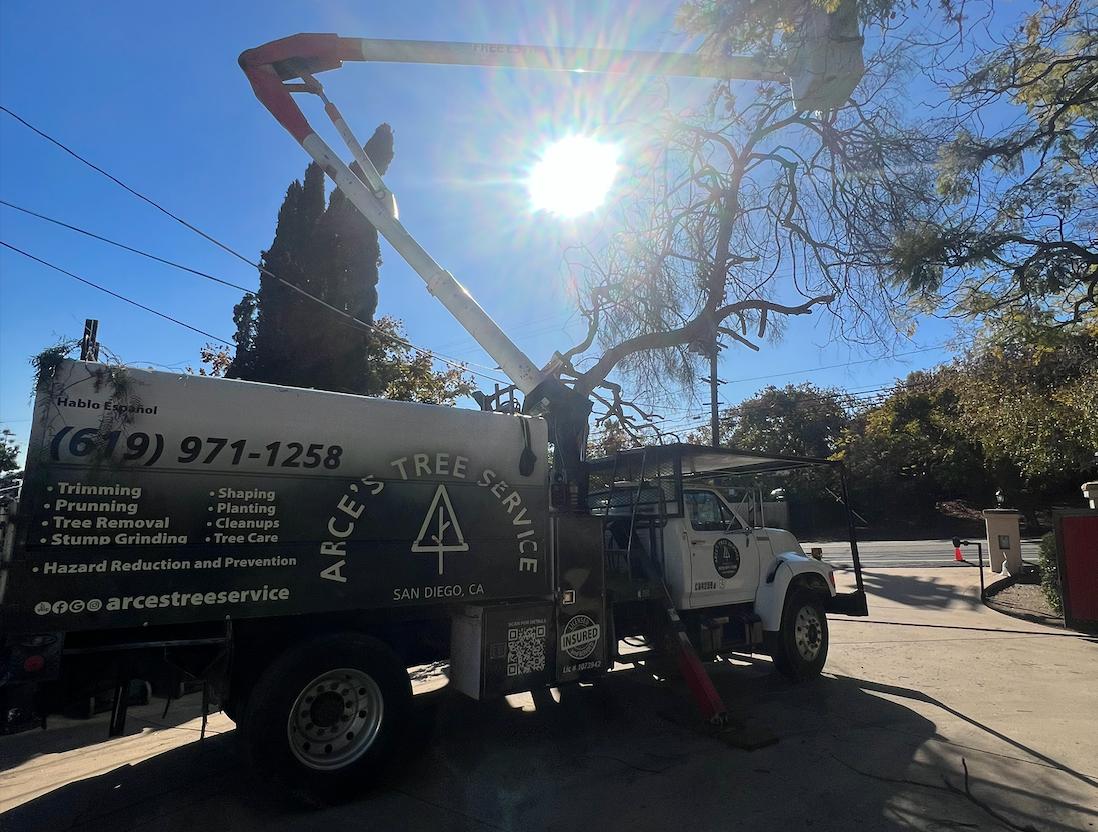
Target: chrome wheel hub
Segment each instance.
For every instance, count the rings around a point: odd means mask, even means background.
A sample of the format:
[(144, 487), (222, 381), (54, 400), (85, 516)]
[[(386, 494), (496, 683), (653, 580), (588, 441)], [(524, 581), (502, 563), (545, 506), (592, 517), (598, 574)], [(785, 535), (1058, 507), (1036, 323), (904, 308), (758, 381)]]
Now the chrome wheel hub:
[(356, 669), (342, 668), (326, 672), (315, 679), (298, 695), (288, 720), (287, 729), (291, 750), (299, 761), (310, 768), (320, 770), (339, 769), (354, 762), (370, 747), (376, 738), (383, 719), (384, 704), (380, 689), (370, 676)]
[(823, 644), (823, 625), (815, 607), (806, 605), (799, 610), (796, 617), (794, 637), (797, 650), (801, 658), (807, 662), (813, 662), (819, 654)]

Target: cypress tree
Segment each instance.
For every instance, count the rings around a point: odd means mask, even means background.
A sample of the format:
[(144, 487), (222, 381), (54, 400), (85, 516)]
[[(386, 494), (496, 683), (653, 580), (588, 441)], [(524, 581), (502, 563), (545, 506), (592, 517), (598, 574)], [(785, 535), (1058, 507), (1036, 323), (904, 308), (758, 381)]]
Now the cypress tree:
[[(259, 292), (246, 295), (235, 308), (237, 354), (227, 375), (254, 381), (365, 394), (384, 392), (379, 376), (369, 359), (372, 335), (280, 281), (286, 282), (363, 321), (372, 322), (376, 311), (380, 249), (377, 232), (337, 189), (325, 205), (325, 183), (323, 170), (313, 162), (306, 170), (304, 180), (292, 182), (280, 209), (272, 246), (262, 253), (261, 264), (276, 278), (261, 271)], [(393, 140), (390, 125), (382, 124), (363, 148), (379, 172), (385, 173), (393, 157)], [(357, 162), (351, 168), (362, 179)]]

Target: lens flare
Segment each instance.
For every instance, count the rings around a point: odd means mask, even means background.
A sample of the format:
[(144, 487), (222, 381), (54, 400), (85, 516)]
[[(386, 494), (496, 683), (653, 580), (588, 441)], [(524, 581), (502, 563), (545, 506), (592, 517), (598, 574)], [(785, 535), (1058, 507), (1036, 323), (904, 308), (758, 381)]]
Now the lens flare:
[(583, 136), (572, 136), (563, 139), (549, 147), (531, 172), (528, 184), (532, 204), (535, 208), (565, 217), (574, 217), (597, 208), (604, 201), (618, 170), (618, 152), (615, 147)]

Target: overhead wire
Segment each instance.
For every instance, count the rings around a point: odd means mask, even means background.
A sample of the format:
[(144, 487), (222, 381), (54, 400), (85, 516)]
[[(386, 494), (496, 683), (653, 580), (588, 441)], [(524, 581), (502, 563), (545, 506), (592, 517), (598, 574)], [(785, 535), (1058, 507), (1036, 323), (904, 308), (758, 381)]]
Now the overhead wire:
[[(838, 390), (836, 397), (840, 406), (850, 413), (880, 408), (895, 392), (915, 392), (926, 387), (921, 382), (911, 383), (896, 378), (893, 382), (852, 390)], [(636, 429), (651, 428), (662, 434), (686, 431), (701, 427), (706, 427), (710, 417), (709, 413), (698, 414), (696, 407), (687, 406), (678, 408), (657, 408), (662, 411), (669, 411), (681, 413), (635, 424)], [(824, 415), (830, 412), (825, 402), (806, 401), (794, 405), (795, 409), (803, 413)], [(742, 381), (761, 380), (773, 377), (849, 366), (853, 364), (872, 362), (885, 359), (872, 358), (845, 364), (768, 375)], [(916, 354), (942, 349), (949, 345), (942, 344), (896, 354), (892, 357)], [(735, 406), (725, 400), (719, 400), (719, 406), (729, 408)], [(598, 433), (604, 433), (608, 428), (602, 428)]]
[[(569, 310), (563, 310), (554, 313), (529, 320), (519, 324), (511, 325), (506, 328), (507, 332), (514, 333), (551, 320), (572, 317), (575, 313)], [(475, 339), (468, 335), (459, 339), (439, 345), (439, 349), (449, 350), (451, 351), (455, 348), (465, 348), (476, 344)], [(524, 337), (530, 337), (559, 329), (559, 325), (554, 325), (547, 328), (539, 328), (535, 331), (523, 333)]]
[(65, 145), (31, 124), (5, 106), (0, 105), (0, 110), (14, 118), (36, 134), (45, 139), (76, 159), (109, 179), (130, 193), (225, 251), (235, 257), (252, 266), (264, 271), (263, 267), (253, 263), (246, 257), (197, 228), (150, 198), (145, 196)]
[[(840, 391), (836, 397), (837, 403), (848, 412), (879, 408), (895, 393), (921, 392), (929, 388), (921, 380), (911, 383), (897, 379), (894, 383), (853, 391)], [(681, 409), (682, 415), (658, 418), (633, 425), (639, 429), (651, 428), (662, 434), (680, 432), (708, 426), (709, 414), (690, 414), (690, 409)], [(814, 415), (828, 415), (833, 413), (828, 402), (818, 401), (802, 401), (793, 405), (793, 409), (803, 414)], [(595, 435), (605, 433), (608, 428), (602, 428)], [(721, 402), (722, 405), (728, 406), (728, 402)], [(873, 394), (866, 397), (865, 393)]]
[[(461, 362), (450, 359), (433, 351), (419, 347), (406, 340), (390, 334), (369, 323), (331, 305), (294, 284), (279, 277), (262, 265), (256, 263), (175, 214), (148, 197), (142, 194), (60, 142), (28, 122), (5, 106), (0, 105), (0, 110), (11, 116), (33, 132), (56, 146), (76, 159), (109, 179), (127, 191), (182, 225), (240, 260), (283, 285), (358, 325), (402, 346), (468, 373), (505, 385), (510, 383), (490, 374), (470, 369), (469, 365), (484, 366), (471, 362)], [(40, 218), (102, 240), (174, 267), (206, 277), (247, 292), (252, 291), (151, 255), (40, 215), (34, 214)], [(167, 317), (119, 295), (115, 296), (163, 317)], [(75, 278), (109, 293), (114, 294), (81, 278)], [(3, 203), (26, 213), (34, 213), (7, 203)], [(189, 329), (209, 335), (185, 324), (177, 322)], [(225, 339), (210, 335), (223, 343), (230, 343)], [(57, 268), (43, 261), (39, 261), (53, 268)]]
[[(848, 405), (871, 403), (876, 399), (886, 398), (899, 387), (908, 387), (907, 383), (897, 379), (890, 382), (864, 388), (847, 389), (831, 387), (827, 388), (820, 388), (822, 393), (826, 394), (833, 389), (836, 393), (836, 398), (844, 400)], [(698, 405), (678, 407), (664, 407), (656, 408), (663, 413), (677, 413), (682, 415), (667, 417), (661, 421), (698, 421), (708, 418), (708, 414), (702, 415), (697, 415)], [(720, 399), (718, 404), (723, 407), (729, 407), (736, 406), (742, 402), (734, 404), (724, 399)], [(708, 401), (702, 404), (708, 408)]]
[(78, 233), (158, 262), (244, 292), (253, 291), (217, 277), (129, 246), (64, 222), (27, 209), (4, 200), (0, 198), (0, 205), (4, 206)]
[(945, 345), (937, 345), (899, 353), (895, 353), (887, 357), (871, 358), (837, 364), (771, 374), (741, 379), (732, 379), (725, 383), (731, 384), (743, 383), (818, 371), (822, 370), (837, 369), (885, 360), (890, 360), (917, 354), (942, 350)]
[[(150, 198), (137, 191), (51, 136), (28, 122), (5, 106), (0, 105), (0, 109), (33, 132), (180, 224), (262, 273), (352, 322), (417, 352), (431, 357), (465, 372), (503, 384), (508, 383), (493, 376), (469, 368), (470, 362), (459, 362), (418, 346), (383, 331), (375, 326), (329, 304), (292, 283), (281, 278), (180, 217)], [(250, 290), (209, 275), (135, 249), (1, 200), (4, 205), (168, 265), (246, 292)], [(729, 380), (729, 384), (759, 381), (822, 370), (837, 369), (884, 360), (884, 358), (870, 358), (857, 361), (746, 378)], [(44, 264), (139, 307), (173, 321), (170, 317), (116, 294), (43, 261), (38, 260)], [(934, 346), (891, 355), (891, 359), (940, 350), (942, 346)], [(34, 260), (38, 259), (9, 245), (3, 244)], [(208, 334), (175, 320), (179, 324), (202, 334)], [(216, 338), (224, 343), (229, 343), (226, 339)]]
[(155, 315), (199, 334), (223, 343), (227, 343), (226, 339), (212, 334), (142, 304), (70, 272), (44, 260), (28, 253), (0, 239), (0, 245), (89, 286)]

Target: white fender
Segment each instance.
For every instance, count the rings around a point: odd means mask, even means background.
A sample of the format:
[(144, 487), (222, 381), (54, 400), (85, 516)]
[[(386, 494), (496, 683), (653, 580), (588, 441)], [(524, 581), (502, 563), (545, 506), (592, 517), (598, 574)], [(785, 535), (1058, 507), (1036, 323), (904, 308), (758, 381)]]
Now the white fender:
[(786, 552), (776, 556), (760, 579), (760, 584), (756, 594), (755, 611), (761, 618), (764, 631), (776, 632), (780, 630), (783, 608), (789, 585), (797, 575), (808, 573), (820, 574), (833, 597), (836, 591), (829, 577), (832, 567), (828, 564), (794, 552)]

